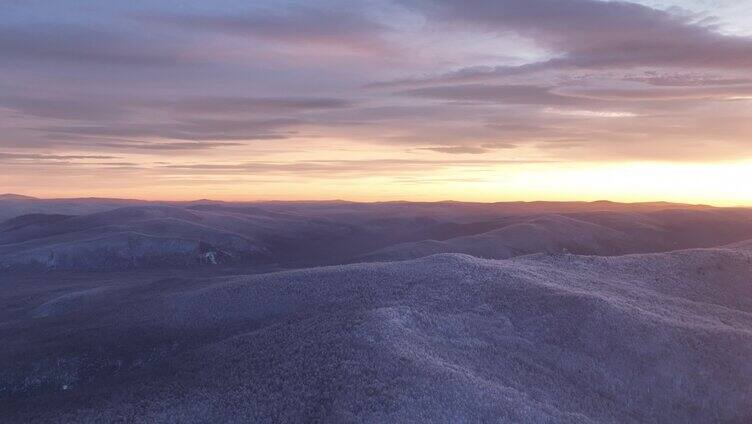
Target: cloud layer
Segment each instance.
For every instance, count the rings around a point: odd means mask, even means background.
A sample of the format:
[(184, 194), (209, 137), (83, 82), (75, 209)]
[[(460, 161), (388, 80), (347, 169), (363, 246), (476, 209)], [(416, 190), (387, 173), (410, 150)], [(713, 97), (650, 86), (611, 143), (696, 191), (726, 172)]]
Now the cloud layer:
[(720, 1), (711, 11), (702, 8), (707, 2), (564, 0), (371, 0), (355, 3), (335, 0), (267, 1), (242, 4), (235, 2), (147, 2), (84, 1), (65, 8), (53, 2), (4, 2), (0, 4), (0, 155), (8, 181), (24, 181), (22, 189), (43, 191), (47, 182), (38, 176), (41, 170), (64, 180), (98, 169), (112, 169), (106, 176), (114, 186), (217, 177), (229, 173), (264, 182), (270, 174), (303, 183), (312, 178), (341, 175), (356, 178), (391, 178), (392, 182), (427, 180), (428, 173), (455, 171), (455, 180), (472, 181), (478, 168), (498, 170), (521, 164), (570, 163), (608, 164), (632, 161), (717, 162), (752, 158), (752, 38), (741, 29), (739, 15), (747, 10)]

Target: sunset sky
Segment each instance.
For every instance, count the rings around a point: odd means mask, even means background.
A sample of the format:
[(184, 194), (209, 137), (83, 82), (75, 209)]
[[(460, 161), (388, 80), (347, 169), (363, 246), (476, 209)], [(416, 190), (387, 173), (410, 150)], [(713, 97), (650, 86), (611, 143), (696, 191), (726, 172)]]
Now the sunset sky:
[(173, 1), (102, 1), (0, 0), (0, 191), (47, 197), (97, 196), (171, 200), (206, 198), (233, 200), (277, 199), (422, 200), (657, 200), (752, 206), (752, 2), (735, 0), (645, 0), (641, 1), (557, 0)]

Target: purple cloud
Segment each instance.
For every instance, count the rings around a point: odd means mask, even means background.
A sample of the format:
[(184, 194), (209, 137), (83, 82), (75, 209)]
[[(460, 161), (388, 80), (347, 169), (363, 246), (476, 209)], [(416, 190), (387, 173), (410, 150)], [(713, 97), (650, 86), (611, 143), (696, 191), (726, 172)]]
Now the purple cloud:
[(626, 69), (640, 67), (687, 67), (703, 69), (752, 70), (752, 38), (722, 34), (713, 26), (702, 20), (623, 1), (566, 0), (404, 0), (405, 5), (425, 13), (436, 24), (462, 28), (480, 28), (501, 36), (512, 33), (534, 40), (538, 45), (551, 51), (554, 57), (549, 59), (517, 66), (473, 66), (432, 78), (416, 78), (399, 80), (375, 85), (407, 85), (437, 81), (470, 81), (486, 78), (512, 76), (549, 70), (576, 69)]

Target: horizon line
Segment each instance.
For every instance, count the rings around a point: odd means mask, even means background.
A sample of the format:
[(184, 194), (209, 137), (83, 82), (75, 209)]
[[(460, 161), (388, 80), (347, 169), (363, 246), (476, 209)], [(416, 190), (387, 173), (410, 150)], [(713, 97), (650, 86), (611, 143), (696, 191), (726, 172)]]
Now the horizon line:
[(733, 205), (721, 205), (710, 203), (700, 203), (660, 200), (623, 201), (605, 199), (589, 200), (500, 200), (496, 201), (462, 200), (445, 199), (441, 200), (411, 200), (403, 199), (381, 200), (351, 200), (339, 198), (321, 199), (263, 199), (229, 200), (214, 198), (202, 197), (194, 199), (156, 199), (121, 197), (80, 196), (44, 197), (15, 193), (1, 193), (0, 199), (35, 200), (49, 201), (64, 200), (101, 200), (162, 203), (185, 203), (208, 202), (233, 203), (342, 203), (368, 204), (389, 203), (431, 203), (435, 204), (444, 203), (477, 204), (524, 203), (606, 203), (629, 205), (650, 204), (661, 204), (716, 208), (752, 208), (752, 204), (748, 205), (739, 204)]

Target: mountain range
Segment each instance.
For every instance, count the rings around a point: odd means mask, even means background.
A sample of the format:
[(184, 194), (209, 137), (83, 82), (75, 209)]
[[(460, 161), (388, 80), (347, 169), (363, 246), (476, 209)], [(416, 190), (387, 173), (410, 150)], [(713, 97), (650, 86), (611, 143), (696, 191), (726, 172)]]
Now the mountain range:
[(53, 201), (4, 196), (2, 201), (15, 204), (0, 225), (0, 407), (3, 423), (154, 422), (164, 423), (331, 422), (708, 423), (748, 423), (752, 415), (752, 210), (661, 203), (625, 204), (606, 202), (458, 203), (255, 202), (148, 202), (90, 199)]

